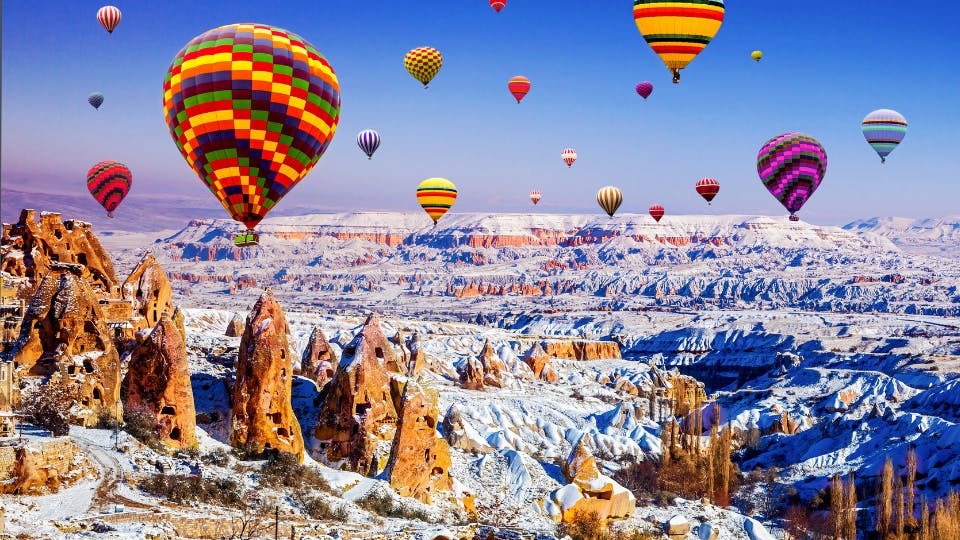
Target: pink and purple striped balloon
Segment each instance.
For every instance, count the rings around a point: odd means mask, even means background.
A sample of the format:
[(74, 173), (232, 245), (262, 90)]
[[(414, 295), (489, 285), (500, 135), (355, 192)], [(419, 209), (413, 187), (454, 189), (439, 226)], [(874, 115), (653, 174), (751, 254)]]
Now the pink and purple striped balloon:
[(790, 213), (790, 221), (800, 220), (794, 213), (798, 212), (819, 186), (825, 174), (827, 165), (827, 155), (822, 145), (812, 137), (798, 133), (792, 132), (772, 138), (765, 143), (758, 154), (757, 169), (760, 178), (768, 190)]
[(647, 99), (652, 93), (653, 89), (653, 85), (648, 81), (644, 81), (636, 84), (636, 91), (642, 98)]

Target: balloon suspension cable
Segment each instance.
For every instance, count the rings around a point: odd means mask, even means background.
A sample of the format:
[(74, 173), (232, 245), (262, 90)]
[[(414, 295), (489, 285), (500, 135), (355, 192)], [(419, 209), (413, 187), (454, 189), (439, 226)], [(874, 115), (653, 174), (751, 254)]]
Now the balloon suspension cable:
[(679, 69), (673, 69), (672, 72), (673, 73), (673, 77), (672, 82), (677, 85), (680, 81), (680, 73)]

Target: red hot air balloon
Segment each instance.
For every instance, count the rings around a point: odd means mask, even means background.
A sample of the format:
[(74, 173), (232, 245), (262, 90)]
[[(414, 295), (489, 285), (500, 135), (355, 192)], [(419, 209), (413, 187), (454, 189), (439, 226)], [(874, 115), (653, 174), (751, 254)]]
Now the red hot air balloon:
[(663, 206), (658, 204), (653, 204), (655, 205), (650, 206), (649, 211), (650, 216), (658, 223), (664, 215), (665, 211)]
[(718, 181), (712, 178), (703, 178), (696, 183), (696, 191), (710, 204), (719, 191), (720, 185)]
[(567, 148), (562, 151), (561, 156), (562, 160), (567, 164), (568, 168), (576, 161), (578, 156), (576, 150), (571, 148)]
[(100, 8), (97, 13), (97, 18), (101, 25), (111, 34), (121, 21), (121, 13), (119, 9), (114, 6), (108, 5)]
[(108, 217), (113, 218), (113, 212), (127, 194), (132, 184), (132, 175), (129, 169), (121, 163), (114, 161), (104, 161), (95, 165), (88, 171), (87, 180), (87, 187), (91, 194), (108, 212)]
[(526, 96), (530, 89), (531, 85), (529, 79), (523, 76), (514, 76), (508, 82), (508, 88), (510, 92), (515, 98), (518, 104)]
[(542, 196), (541, 191), (539, 190), (533, 190), (532, 192), (531, 190), (529, 197), (530, 199), (533, 203), (535, 205), (541, 200)]
[(653, 84), (647, 81), (643, 81), (636, 85), (636, 91), (640, 96), (646, 100), (652, 93), (653, 89)]
[(489, 5), (498, 13), (506, 6), (507, 0), (490, 0)]

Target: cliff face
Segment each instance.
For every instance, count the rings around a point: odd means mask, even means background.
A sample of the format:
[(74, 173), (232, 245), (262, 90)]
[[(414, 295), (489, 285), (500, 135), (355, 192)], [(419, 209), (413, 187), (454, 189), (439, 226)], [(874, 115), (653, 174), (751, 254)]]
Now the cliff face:
[(451, 460), (448, 443), (436, 432), (439, 417), (437, 392), (423, 389), (411, 382), (404, 393), (396, 434), (391, 449), (388, 466), (390, 484), (402, 496), (414, 497), (428, 505), (438, 492), (452, 490), (453, 483), (450, 474)]
[(233, 430), (231, 436), (231, 443), (236, 446), (259, 452), (269, 449), (295, 454), (301, 461), (304, 454), (304, 444), (299, 423), (293, 412), (291, 400), (293, 371), (287, 339), (289, 331), (284, 312), (269, 290), (259, 298), (247, 319), (240, 346), (232, 395)]
[(583, 360), (614, 359), (621, 359), (620, 347), (617, 343), (610, 341), (564, 340), (544, 340), (541, 345), (548, 358)]

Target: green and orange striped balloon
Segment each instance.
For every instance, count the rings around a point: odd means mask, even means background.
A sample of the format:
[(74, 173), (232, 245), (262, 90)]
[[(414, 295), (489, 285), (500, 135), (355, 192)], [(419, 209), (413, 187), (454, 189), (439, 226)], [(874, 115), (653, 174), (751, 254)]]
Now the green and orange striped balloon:
[(421, 182), (418, 186), (416, 195), (419, 203), (424, 210), (431, 218), (435, 226), (438, 221), (450, 208), (454, 203), (457, 197), (457, 187), (450, 181), (443, 178), (430, 178)]

